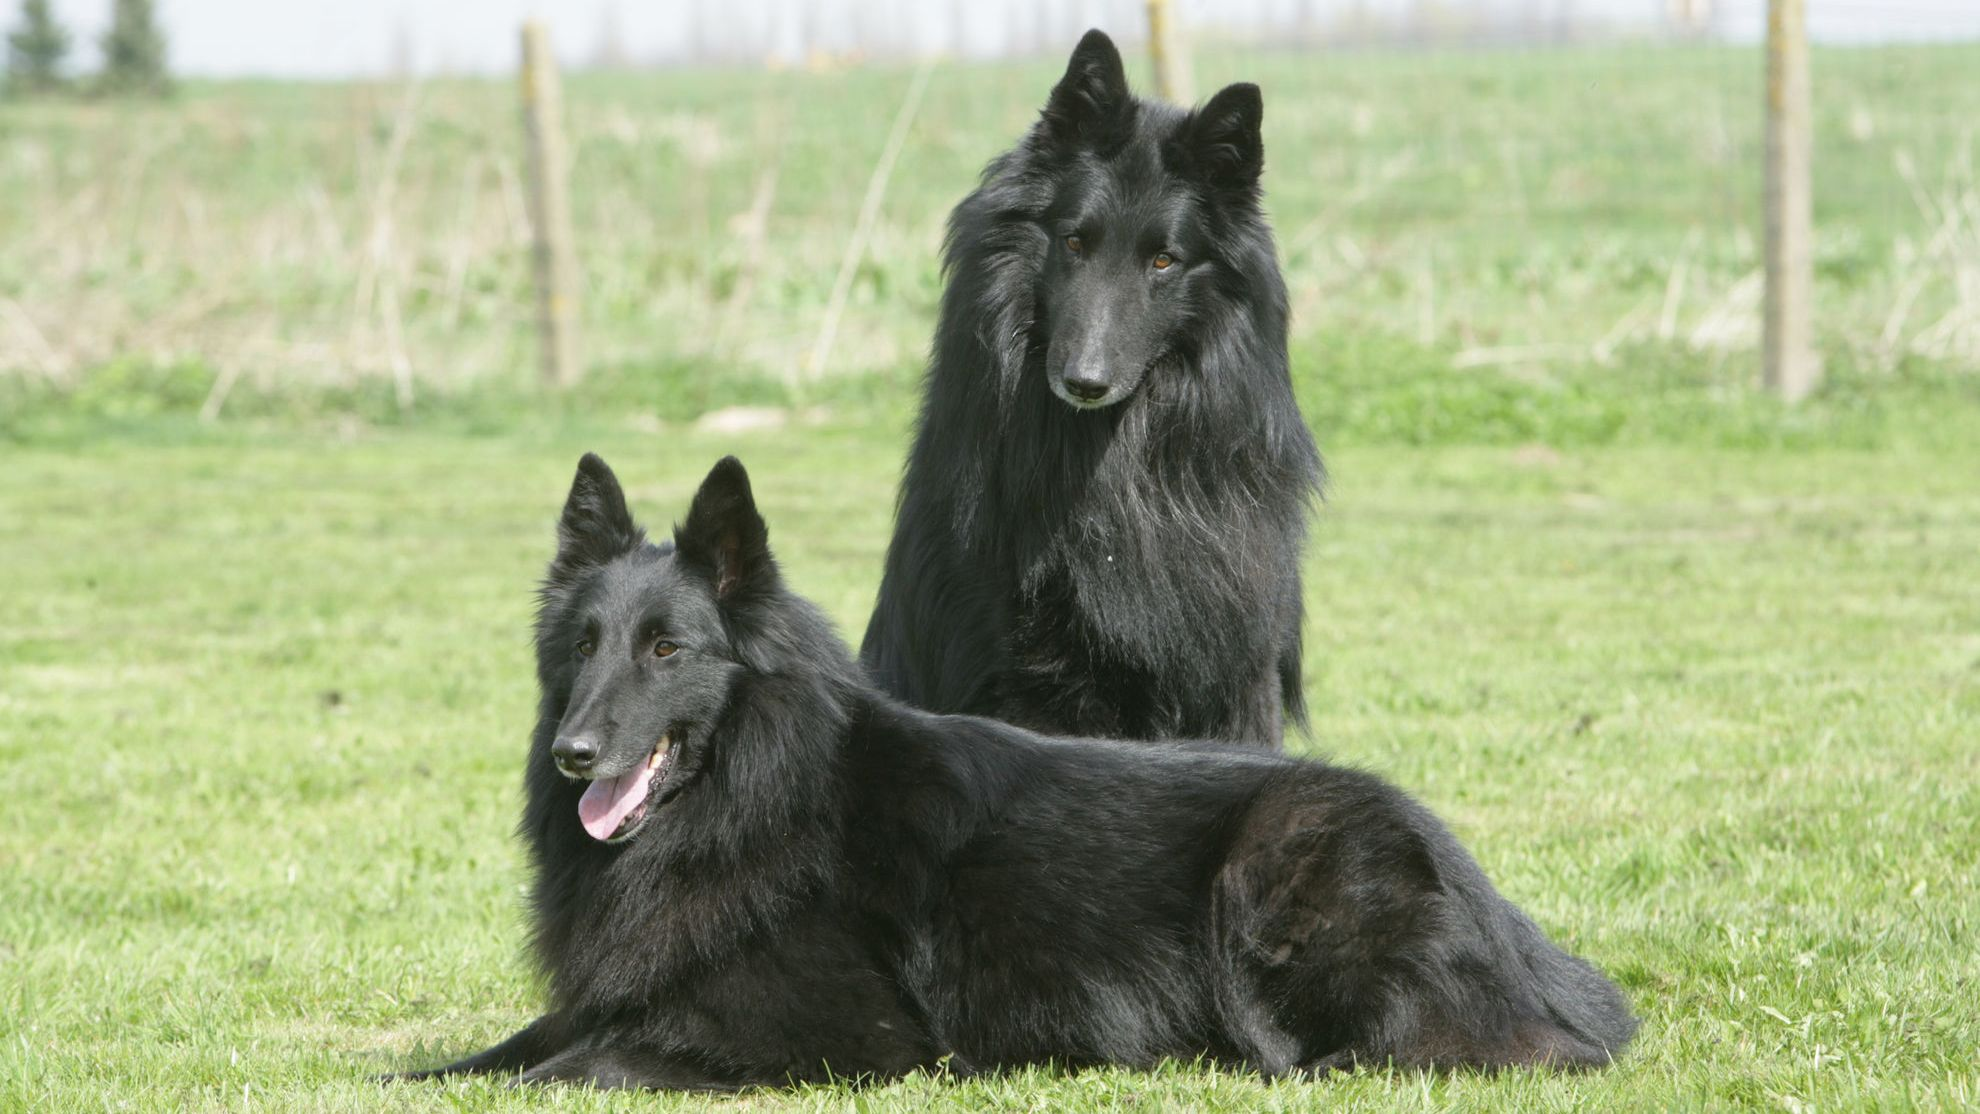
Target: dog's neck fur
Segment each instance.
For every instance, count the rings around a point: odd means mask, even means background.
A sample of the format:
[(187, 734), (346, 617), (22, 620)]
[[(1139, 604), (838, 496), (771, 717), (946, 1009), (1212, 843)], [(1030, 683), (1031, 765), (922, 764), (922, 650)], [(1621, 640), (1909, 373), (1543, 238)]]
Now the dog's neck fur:
[[(1189, 648), (1150, 642), (1177, 636), (1215, 640), (1227, 626), (1220, 618), (1253, 605), (1269, 572), (1258, 564), (1297, 540), (1277, 537), (1286, 522), (1299, 522), (1320, 481), (1320, 464), (1305, 430), (1274, 428), (1274, 416), (1297, 410), (1252, 397), (1261, 388), (1290, 391), (1282, 304), (1224, 311), (1266, 316), (1255, 331), (1213, 320), (1198, 351), (1176, 354), (1170, 365), (1156, 368), (1132, 397), (1103, 411), (1073, 411), (1045, 388), (1035, 352), (1018, 390), (996, 399), (996, 437), (964, 447), (986, 456), (981, 462), (949, 463), (958, 475), (982, 477), (979, 491), (959, 491), (955, 511), (959, 540), (969, 548), (992, 555), (1021, 596), (1038, 596), (1054, 576), (1064, 576), (1091, 596), (1073, 601), (1107, 641), (1132, 658), (1153, 662), (1185, 660)], [(936, 368), (929, 405), (973, 405), (943, 382), (981, 380), (981, 372)], [(1183, 571), (1168, 563), (1181, 550), (1200, 567)], [(1245, 336), (1263, 336), (1265, 344), (1244, 344)]]
[[(534, 861), (534, 950), (560, 1014), (574, 1018), (602, 1016), (653, 997), (689, 963), (710, 963), (795, 908), (828, 869), (841, 844), (843, 817), (823, 809), (836, 795), (822, 790), (817, 780), (837, 776), (838, 756), (862, 696), (870, 696), (847, 649), (816, 607), (778, 587), (753, 606), (744, 656), (749, 659), (722, 716), (703, 741), (705, 769), (677, 796), (661, 805), (637, 837), (622, 846), (592, 840), (576, 822), (579, 787), (556, 773), (548, 749), (564, 710), (546, 699), (538, 724), (521, 833)], [(655, 954), (653, 912), (666, 909), (664, 959), (635, 971), (619, 968), (618, 956)]]

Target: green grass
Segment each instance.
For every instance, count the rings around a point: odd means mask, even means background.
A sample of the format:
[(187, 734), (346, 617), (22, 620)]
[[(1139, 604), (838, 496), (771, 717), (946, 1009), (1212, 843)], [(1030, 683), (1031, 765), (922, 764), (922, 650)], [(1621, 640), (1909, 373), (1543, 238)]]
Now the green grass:
[[(934, 314), (941, 219), (986, 159), (1022, 130), (1056, 73), (1051, 62), (938, 68), (853, 289), (832, 376), (798, 376), (905, 71), (576, 76), (570, 86), (589, 378), (560, 396), (533, 382), (513, 92), (504, 82), (438, 81), (419, 91), (402, 161), (385, 173), (402, 90), (374, 85), (191, 84), (170, 104), (0, 102), (0, 777), (0, 1109), (663, 1109), (695, 1101), (506, 1094), (485, 1081), (380, 1092), (362, 1076), (479, 1047), (532, 1017), (541, 999), (522, 955), (521, 864), (511, 835), (533, 695), (526, 633), (531, 592), (576, 455), (604, 450), (650, 522), (669, 521), (719, 452), (749, 461), (791, 579), (856, 631), (873, 596), (917, 370)], [(1795, 409), (1755, 395), (1759, 59), (1727, 48), (1380, 54), (1202, 53), (1198, 85), (1253, 78), (1266, 87), (1269, 194), (1295, 312), (1295, 386), (1334, 476), (1308, 555), (1310, 748), (1388, 774), (1449, 818), (1505, 890), (1563, 942), (1613, 972), (1647, 1021), (1641, 1041), (1615, 1070), (1586, 1076), (1359, 1076), (1303, 1087), (1174, 1067), (748, 1096), (748, 1108), (1968, 1109), (1980, 1103), (1980, 904), (1980, 321), (1969, 276), (1980, 257), (1965, 91), (1980, 47), (1817, 52), (1817, 244), (1823, 391)], [(803, 412), (787, 432), (727, 438), (696, 431), (699, 414), (739, 403)], [(238, 375), (215, 424), (196, 417), (222, 378)], [(416, 399), (402, 407), (391, 370), (403, 358)], [(762, 224), (745, 219), (775, 169)]]
[[(1151, 1074), (1116, 1071), (749, 1096), (747, 1108), (1232, 1107), (1456, 1109), (1969, 1107), (1979, 1099), (1975, 883), (1980, 850), (1980, 488), (1980, 408), (1943, 412), (1938, 449), (1342, 445), (1307, 563), (1313, 749), (1388, 774), (1447, 816), (1501, 886), (1559, 939), (1615, 975), (1646, 1020), (1640, 1043), (1611, 1072), (1437, 1079), (1376, 1073), (1300, 1087), (1175, 1067)], [(746, 456), (792, 581), (856, 628), (876, 583), (902, 430), (889, 420), (738, 439), (551, 423), (493, 437), (429, 431), (359, 432), (349, 438), (139, 432), (8, 449), (0, 507), (0, 774), (0, 1109), (375, 1108), (674, 1108), (673, 1100), (510, 1095), (483, 1081), (378, 1091), (364, 1074), (468, 1051), (531, 1018), (541, 999), (522, 956), (521, 865), (511, 834), (533, 697), (526, 634), (532, 588), (574, 457), (593, 446), (615, 462), (648, 521), (668, 522), (719, 451)]]

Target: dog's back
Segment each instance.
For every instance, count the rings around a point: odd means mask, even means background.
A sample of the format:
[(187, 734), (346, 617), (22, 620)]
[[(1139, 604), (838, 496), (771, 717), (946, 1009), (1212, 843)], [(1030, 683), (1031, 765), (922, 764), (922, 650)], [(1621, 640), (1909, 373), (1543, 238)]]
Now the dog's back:
[(846, 783), (862, 787), (851, 859), (879, 865), (881, 904), (907, 941), (906, 986), (949, 1049), (978, 1069), (1050, 1060), (1141, 1065), (1211, 1053), (1273, 1072), (1391, 1062), (1408, 1066), (1603, 1065), (1627, 1043), (1636, 1025), (1617, 989), (1586, 963), (1559, 950), (1488, 882), (1471, 857), (1427, 810), (1376, 777), (1348, 769), (1198, 743), (1124, 748), (1106, 742), (1044, 738), (996, 722), (883, 707), (861, 718)]

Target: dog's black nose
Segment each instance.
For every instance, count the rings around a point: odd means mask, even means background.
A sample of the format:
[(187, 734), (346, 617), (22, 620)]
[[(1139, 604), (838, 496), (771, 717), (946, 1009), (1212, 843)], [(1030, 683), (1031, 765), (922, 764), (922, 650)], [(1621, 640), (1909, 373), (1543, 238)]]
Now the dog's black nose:
[(1095, 401), (1103, 397), (1110, 390), (1107, 380), (1096, 378), (1087, 378), (1068, 376), (1062, 381), (1067, 393), (1082, 401)]
[(599, 749), (596, 741), (588, 736), (559, 737), (553, 744), (552, 753), (557, 765), (566, 773), (578, 774), (588, 771), (597, 758)]

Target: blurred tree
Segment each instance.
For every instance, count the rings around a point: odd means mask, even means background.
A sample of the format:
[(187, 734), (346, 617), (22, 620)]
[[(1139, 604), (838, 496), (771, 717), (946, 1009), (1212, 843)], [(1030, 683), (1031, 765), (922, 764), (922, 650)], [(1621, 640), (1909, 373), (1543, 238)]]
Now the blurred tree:
[(30, 94), (53, 92), (65, 84), (61, 67), (70, 47), (70, 34), (55, 22), (48, 0), (23, 0), (19, 24), (7, 35), (7, 54), (6, 83), (10, 91)]
[(157, 24), (152, 0), (115, 0), (112, 24), (102, 39), (103, 69), (99, 82), (105, 91), (115, 93), (161, 95), (169, 91), (170, 83), (166, 65), (166, 42)]

